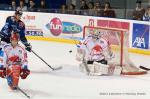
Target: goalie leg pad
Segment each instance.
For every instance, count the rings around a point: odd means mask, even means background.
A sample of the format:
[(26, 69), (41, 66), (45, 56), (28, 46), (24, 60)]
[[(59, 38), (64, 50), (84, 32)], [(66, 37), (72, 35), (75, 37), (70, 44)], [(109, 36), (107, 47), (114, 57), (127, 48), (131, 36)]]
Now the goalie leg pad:
[[(82, 72), (86, 72), (85, 65), (84, 63), (81, 63), (79, 66), (80, 71)], [(87, 64), (87, 66), (90, 72), (94, 72), (94, 68), (93, 64)]]
[(123, 69), (119, 66), (113, 65), (109, 65), (108, 72), (109, 75), (120, 75), (122, 70)]
[(81, 61), (82, 61), (85, 56), (85, 51), (82, 49), (77, 49), (76, 60)]
[(83, 63), (82, 63), (80, 64), (79, 65), (79, 69), (81, 72), (85, 72), (85, 68)]
[(107, 75), (108, 73), (109, 65), (102, 64), (97, 62), (95, 62), (93, 63), (95, 70), (95, 72), (98, 72), (102, 74)]
[(122, 68), (119, 66), (111, 65), (107, 65), (95, 62), (94, 63), (95, 71), (96, 69), (98, 73), (99, 72), (103, 75), (120, 75), (121, 73)]
[(99, 72), (99, 67), (96, 66), (95, 68), (94, 64), (88, 64), (88, 67), (90, 71), (90, 75), (93, 76), (97, 76), (101, 75), (101, 72)]
[(121, 74), (122, 68), (119, 66), (115, 66), (114, 73), (112, 74), (116, 75), (120, 75)]

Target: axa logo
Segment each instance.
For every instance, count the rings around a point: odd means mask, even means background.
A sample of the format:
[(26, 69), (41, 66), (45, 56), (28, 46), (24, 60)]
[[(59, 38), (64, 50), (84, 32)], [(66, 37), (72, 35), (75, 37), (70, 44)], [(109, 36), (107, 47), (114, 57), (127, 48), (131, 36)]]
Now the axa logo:
[(140, 37), (136, 37), (133, 43), (133, 46), (136, 46), (141, 48), (141, 47), (145, 48), (146, 46), (145, 39)]
[(82, 32), (82, 27), (79, 25), (75, 23), (71, 22), (63, 22), (58, 18), (54, 18), (49, 22), (51, 23), (46, 24), (46, 26), (54, 36), (58, 36), (62, 33), (69, 34), (75, 33), (79, 33)]

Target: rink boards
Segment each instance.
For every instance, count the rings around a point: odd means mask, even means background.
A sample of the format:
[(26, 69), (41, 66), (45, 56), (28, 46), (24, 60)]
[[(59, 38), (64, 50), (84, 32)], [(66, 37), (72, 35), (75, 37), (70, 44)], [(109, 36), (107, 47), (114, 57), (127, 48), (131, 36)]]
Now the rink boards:
[[(143, 54), (148, 55), (150, 55), (150, 26), (149, 22), (140, 21), (121, 19), (110, 18), (98, 17), (89, 16), (73, 15), (64, 14), (50, 13), (49, 13), (29, 12), (24, 12), (24, 13), (22, 17), (22, 21), (25, 23), (26, 27), (26, 34), (28, 37), (28, 39), (40, 40), (49, 41), (60, 42), (74, 44), (83, 39), (83, 31), (85, 26), (103, 27), (108, 28), (125, 29), (128, 31), (129, 35), (129, 51), (131, 52)], [(0, 21), (1, 19), (0, 26), (1, 29), (5, 22), (7, 16), (10, 16), (14, 14), (14, 12), (12, 11), (0, 11)]]
[[(77, 44), (80, 42), (77, 40), (63, 39), (61, 38), (57, 39), (59, 38), (54, 38), (46, 37), (48, 38), (44, 37), (38, 37), (32, 36), (28, 36), (26, 37), (30, 40), (38, 40), (42, 41), (55, 42), (59, 42), (71, 44)], [(129, 48), (129, 52), (134, 53), (142, 54), (146, 55), (150, 55), (150, 51), (137, 49), (131, 48)], [(116, 46), (112, 46), (112, 49), (114, 50), (118, 50), (120, 49)]]

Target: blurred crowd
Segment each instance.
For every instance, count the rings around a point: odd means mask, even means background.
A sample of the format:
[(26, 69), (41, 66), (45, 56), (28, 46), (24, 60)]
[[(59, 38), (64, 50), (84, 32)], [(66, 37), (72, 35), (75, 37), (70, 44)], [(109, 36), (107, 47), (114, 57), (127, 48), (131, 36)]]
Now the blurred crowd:
[[(78, 5), (72, 4), (63, 4), (57, 9), (50, 9), (47, 5), (45, 1), (46, 0), (40, 0), (40, 2), (38, 6), (34, 0), (28, 0), (28, 4), (27, 2), (26, 4), (24, 0), (19, 0), (19, 2), (17, 5), (16, 0), (11, 0), (11, 4), (10, 6), (5, 8), (5, 10), (14, 10), (19, 7), (20, 8), (24, 11), (39, 12), (55, 13), (68, 14), (84, 15), (89, 16), (93, 16), (106, 17), (115, 18), (117, 17), (116, 12), (117, 12), (115, 8), (111, 6), (111, 2), (106, 1), (103, 5), (98, 1), (99, 2), (94, 2), (91, 0), (90, 1), (86, 0), (80, 0), (80, 6), (79, 8), (75, 7)], [(145, 7), (147, 8), (142, 7), (142, 2), (138, 0), (138, 1), (135, 2), (136, 7), (132, 12), (132, 14), (131, 19), (136, 20), (150, 21), (150, 6)]]
[(87, 4), (86, 0), (81, 0), (80, 9), (78, 10), (74, 4), (66, 5), (62, 5), (60, 12), (60, 13), (67, 14), (75, 14), (84, 15), (95, 16), (106, 17), (110, 17), (115, 18), (116, 16), (115, 12), (112, 8), (109, 2), (105, 2), (104, 6), (101, 5), (100, 2), (88, 2)]

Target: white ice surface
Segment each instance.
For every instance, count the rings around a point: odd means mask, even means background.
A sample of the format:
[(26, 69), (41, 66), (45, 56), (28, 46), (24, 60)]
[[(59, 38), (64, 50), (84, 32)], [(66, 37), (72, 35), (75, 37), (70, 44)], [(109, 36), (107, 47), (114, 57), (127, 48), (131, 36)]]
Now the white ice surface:
[[(91, 76), (87, 76), (79, 71), (78, 64), (79, 63), (75, 60), (76, 46), (71, 44), (58, 43), (52, 42), (34, 41), (30, 41), (33, 47), (33, 50), (40, 56), (48, 63), (53, 67), (62, 66), (63, 66), (63, 69), (57, 71), (53, 71), (38, 58), (32, 53), (28, 53), (29, 61), (29, 67), (31, 71), (31, 75), (25, 80), (20, 80), (19, 86), (29, 95), (31, 96), (31, 99), (150, 99), (150, 74), (139, 76)], [(21, 93), (17, 91), (11, 91), (8, 87), (5, 79), (0, 79), (0, 99), (26, 99), (26, 97)], [(150, 56), (135, 54), (131, 54), (131, 58), (132, 60), (137, 66), (142, 65), (150, 67)], [(70, 50), (72, 50), (72, 53), (69, 53)]]

